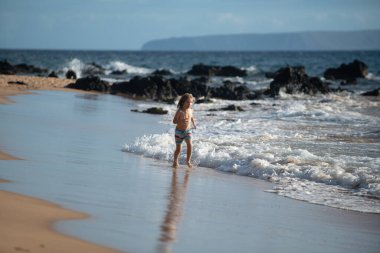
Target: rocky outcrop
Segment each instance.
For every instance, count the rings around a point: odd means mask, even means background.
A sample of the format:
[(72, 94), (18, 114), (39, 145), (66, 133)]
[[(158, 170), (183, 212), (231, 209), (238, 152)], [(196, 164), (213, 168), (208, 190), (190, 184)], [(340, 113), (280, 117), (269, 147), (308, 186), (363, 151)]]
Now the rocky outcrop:
[(77, 77), (76, 73), (72, 70), (68, 70), (65, 75), (67, 79), (77, 79)]
[(115, 70), (111, 72), (110, 75), (127, 75), (128, 74), (127, 70)]
[(218, 66), (199, 64), (195, 64), (197, 65), (193, 65), (191, 70), (187, 72), (189, 75), (206, 76), (220, 76), (233, 77), (238, 76), (243, 77), (247, 75), (247, 74), (246, 70), (242, 70), (233, 66)]
[(47, 73), (48, 71), (48, 69), (38, 67), (32, 66), (34, 65), (22, 64), (16, 64), (18, 65), (14, 65), (14, 69), (16, 73), (33, 74), (38, 74)]
[(208, 111), (237, 111), (241, 112), (245, 110), (240, 106), (239, 106), (232, 104), (233, 105), (229, 105), (225, 107), (218, 109), (211, 109)]
[(322, 80), (320, 78), (316, 77), (310, 77), (307, 82), (302, 85), (300, 91), (306, 94), (313, 95), (320, 92), (320, 93), (325, 94), (330, 92), (331, 90), (328, 85), (328, 83), (322, 82)]
[(162, 69), (158, 69), (156, 70), (151, 74), (154, 75), (161, 75), (159, 76), (173, 75), (173, 74), (170, 70)]
[(186, 93), (190, 93), (196, 98), (205, 97), (209, 97), (210, 93), (210, 89), (208, 85), (209, 80), (207, 77), (203, 77), (192, 79), (188, 78), (190, 77), (184, 76), (186, 77), (180, 77), (178, 80), (173, 78), (169, 79), (169, 82), (178, 95), (181, 95)]
[(105, 73), (105, 69), (101, 66), (98, 64), (94, 62), (90, 63), (86, 63), (82, 71), (82, 75), (85, 76), (100, 75), (104, 75)]
[(368, 76), (368, 67), (365, 63), (358, 60), (354, 60), (354, 61), (348, 64), (343, 63), (337, 68), (331, 68), (327, 69), (324, 73), (324, 77), (327, 79), (332, 80), (340, 79), (338, 80), (346, 80), (346, 82), (350, 84), (350, 83), (355, 82), (356, 78), (362, 78), (366, 77), (367, 74)]
[(268, 93), (272, 96), (278, 96), (280, 89), (289, 94), (302, 93), (313, 95), (317, 93), (317, 92), (326, 93), (330, 91), (327, 83), (323, 83), (319, 78), (315, 77), (309, 77), (306, 72), (304, 66), (297, 66), (293, 67), (286, 67), (280, 69), (274, 73), (274, 80), (270, 84), (270, 88)]
[(156, 114), (167, 114), (168, 112), (169, 111), (162, 109), (164, 108), (151, 107), (153, 108), (148, 108), (148, 109), (143, 111), (143, 113)]
[(102, 80), (97, 76), (90, 76), (78, 79), (75, 83), (70, 84), (65, 87), (70, 88), (84, 90), (89, 91), (108, 92), (110, 89), (110, 84), (107, 82)]
[(309, 77), (306, 73), (304, 67), (284, 67), (273, 73), (273, 80), (270, 85), (270, 89), (266, 91), (261, 91), (253, 92), (246, 86), (240, 83), (235, 83), (231, 81), (225, 81), (221, 87), (209, 87), (209, 77), (204, 76), (192, 79), (188, 76), (167, 79), (160, 75), (153, 75), (145, 77), (137, 76), (133, 77), (130, 81), (114, 83), (112, 86), (106, 85), (100, 81), (100, 77), (93, 77), (83, 78), (71, 86), (74, 88), (88, 90), (97, 90), (103, 92), (109, 91), (113, 94), (125, 94), (132, 97), (162, 101), (173, 101), (176, 97), (185, 93), (191, 93), (195, 98), (199, 98), (203, 97), (207, 99), (211, 97), (222, 99), (237, 100), (256, 99), (264, 95), (277, 96), (281, 88), (287, 93), (304, 93), (312, 95), (319, 92), (326, 93), (330, 91), (329, 86), (316, 77)]
[(53, 71), (49, 73), (48, 77), (51, 77), (58, 78), (58, 74), (54, 71)]
[(133, 112), (139, 112), (151, 114), (155, 114), (160, 115), (167, 114), (168, 112), (169, 111), (162, 109), (164, 108), (158, 107), (152, 107), (145, 110), (141, 111), (140, 111), (136, 109), (130, 110)]
[(22, 64), (13, 65), (9, 62), (6, 60), (2, 60), (4, 61), (0, 61), (0, 74), (19, 74), (17, 73), (25, 74), (38, 74), (47, 73), (48, 71), (48, 69), (36, 67), (35, 66), (22, 63)]
[(376, 89), (371, 91), (365, 92), (360, 95), (364, 96), (379, 96), (380, 94), (380, 88)]
[(191, 80), (186, 77), (182, 77), (177, 80), (173, 78), (167, 79), (161, 76), (154, 75), (152, 76), (144, 77), (136, 76), (129, 81), (125, 82), (114, 83), (111, 88), (111, 93), (115, 94), (119, 93), (123, 93), (134, 97), (147, 98), (162, 101), (171, 101), (179, 95), (186, 93), (192, 93), (195, 98), (204, 97), (209, 95), (209, 89), (207, 83), (207, 79), (201, 78)]
[(28, 84), (22, 81), (11, 81), (7, 83), (9, 84), (22, 85), (26, 85), (27, 87)]
[(256, 98), (256, 95), (244, 85), (239, 85), (230, 81), (225, 81), (223, 86), (217, 88), (213, 88), (211, 89), (211, 93), (212, 97), (223, 99), (234, 100), (241, 100), (252, 99)]
[(111, 93), (115, 94), (119, 93), (123, 93), (133, 97), (146, 98), (162, 101), (170, 101), (180, 95), (187, 93), (191, 93), (196, 98), (204, 97), (205, 98), (213, 97), (222, 99), (237, 100), (252, 99), (256, 98), (256, 94), (243, 85), (238, 85), (229, 81), (226, 81), (223, 86), (216, 88), (211, 88), (207, 85), (209, 81), (207, 77), (203, 77), (192, 79), (186, 76), (185, 77), (166, 79), (161, 76), (156, 76), (142, 77), (136, 76), (128, 82), (124, 82), (114, 83), (111, 88)]
[(286, 93), (290, 93), (290, 94), (294, 93), (301, 88), (302, 84), (307, 82), (308, 80), (308, 76), (305, 71), (305, 68), (302, 66), (298, 66), (294, 67), (288, 67), (282, 68), (278, 70), (274, 73), (274, 79), (270, 84), (270, 89), (271, 93), (274, 97), (278, 95), (281, 88), (283, 88), (284, 89)]
[(0, 61), (0, 74), (12, 75), (16, 73), (12, 64), (10, 63), (5, 59), (6, 60)]
[(120, 82), (112, 84), (111, 92), (112, 94), (122, 93), (127, 94), (134, 97), (147, 98), (157, 100), (166, 100), (177, 96), (178, 94), (176, 92), (167, 80), (161, 77), (157, 76), (153, 76), (145, 77), (136, 76), (128, 82)]

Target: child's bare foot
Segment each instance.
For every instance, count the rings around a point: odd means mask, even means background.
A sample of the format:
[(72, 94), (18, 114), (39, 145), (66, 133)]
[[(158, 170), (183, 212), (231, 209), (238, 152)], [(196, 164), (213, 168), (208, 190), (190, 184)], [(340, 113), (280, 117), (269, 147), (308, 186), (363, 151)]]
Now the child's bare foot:
[(189, 160), (187, 163), (187, 166), (190, 168), (192, 168), (193, 165), (192, 164)]
[(178, 168), (179, 166), (179, 164), (177, 163), (173, 163), (172, 167), (174, 168)]

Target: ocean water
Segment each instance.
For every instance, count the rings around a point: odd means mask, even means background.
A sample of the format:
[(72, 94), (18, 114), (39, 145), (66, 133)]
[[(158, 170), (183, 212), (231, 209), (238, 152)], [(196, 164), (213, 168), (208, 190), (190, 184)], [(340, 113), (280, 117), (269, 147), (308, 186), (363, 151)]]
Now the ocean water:
[[(128, 80), (135, 75), (148, 75), (156, 69), (169, 69), (177, 76), (184, 74), (194, 64), (200, 63), (219, 65), (231, 65), (249, 70), (247, 78), (213, 78), (212, 85), (219, 85), (224, 79), (232, 79), (245, 85), (254, 90), (268, 87), (272, 79), (265, 78), (265, 72), (276, 70), (287, 65), (303, 65), (310, 76), (322, 77), (325, 69), (358, 59), (369, 65), (369, 74), (355, 85), (343, 86), (350, 91), (312, 96), (300, 94), (292, 95), (281, 93), (278, 98), (268, 98), (252, 101), (238, 101), (216, 100), (210, 104), (194, 104), (194, 111), (199, 127), (193, 134), (194, 149), (193, 158), (196, 165), (230, 173), (261, 179), (275, 183), (274, 187), (269, 192), (283, 196), (323, 205), (362, 212), (380, 213), (380, 99), (376, 97), (363, 97), (359, 93), (380, 87), (380, 51), (358, 52), (139, 52), (117, 51), (56, 51), (0, 50), (0, 59), (8, 59), (12, 64), (25, 63), (58, 71), (61, 76), (69, 69), (73, 69), (80, 76), (84, 76), (89, 63), (94, 62), (106, 69), (102, 78), (109, 81)], [(173, 157), (173, 148), (174, 144), (173, 131), (174, 126), (170, 124), (176, 109), (175, 105), (160, 104), (147, 101), (138, 103), (139, 109), (155, 106), (161, 106), (168, 110), (169, 114), (158, 119), (163, 130), (159, 133), (142, 135), (134, 140), (121, 140), (125, 144), (122, 150), (170, 162)], [(245, 112), (209, 111), (224, 107), (230, 104), (240, 105)], [(110, 74), (113, 70), (126, 70), (128, 74), (115, 76)], [(331, 86), (338, 87), (341, 83), (335, 82)]]

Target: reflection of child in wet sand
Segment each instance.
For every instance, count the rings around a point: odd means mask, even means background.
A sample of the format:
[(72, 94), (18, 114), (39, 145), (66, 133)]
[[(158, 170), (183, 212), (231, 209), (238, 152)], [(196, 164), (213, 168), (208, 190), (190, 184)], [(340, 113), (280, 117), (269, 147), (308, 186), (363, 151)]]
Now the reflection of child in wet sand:
[(191, 122), (196, 130), (195, 118), (194, 120), (192, 105), (194, 101), (192, 94), (186, 93), (180, 99), (177, 106), (178, 109), (173, 119), (173, 123), (176, 124), (175, 134), (176, 148), (174, 155), (173, 168), (177, 168), (179, 164), (179, 158), (182, 147), (182, 142), (185, 140), (187, 147), (187, 157), (186, 162), (189, 167), (192, 167), (191, 161), (190, 161), (192, 153), (191, 129), (190, 127)]
[[(168, 195), (168, 199), (169, 201), (165, 217), (161, 226), (161, 234), (160, 241), (167, 244), (165, 247), (170, 247), (170, 243), (171, 244), (176, 241), (177, 231), (177, 227), (180, 220), (183, 215), (183, 208), (191, 170), (187, 169), (185, 173), (184, 179), (182, 184), (181, 184), (177, 174), (177, 170), (173, 170), (170, 192)], [(164, 250), (160, 252), (172, 252), (169, 250)]]

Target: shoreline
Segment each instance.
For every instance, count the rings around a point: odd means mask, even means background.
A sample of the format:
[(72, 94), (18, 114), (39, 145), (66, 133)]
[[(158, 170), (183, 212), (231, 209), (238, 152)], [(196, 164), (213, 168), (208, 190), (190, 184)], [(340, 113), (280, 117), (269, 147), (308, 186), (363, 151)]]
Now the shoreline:
[[(88, 219), (90, 216), (87, 214), (66, 209), (57, 204), (44, 200), (3, 190), (0, 190), (0, 198), (2, 203), (0, 207), (0, 222), (2, 229), (0, 229), (0, 251), (5, 253), (18, 251), (27, 252), (46, 251), (60, 253), (79, 252), (110, 253), (119, 251), (58, 232), (53, 226), (56, 222), (66, 220)], [(14, 103), (10, 96), (26, 94), (32, 94), (32, 90), (52, 90), (82, 92), (64, 87), (69, 84), (74, 80), (45, 77), (6, 75), (0, 75), (0, 104), (5, 104)], [(21, 160), (23, 159), (0, 150), (0, 160)], [(0, 183), (11, 183), (11, 181), (4, 179), (0, 179)]]
[[(22, 160), (22, 158), (19, 158), (9, 154), (5, 152), (0, 150), (0, 160)], [(1, 180), (0, 182), (1, 184)]]
[[(120, 252), (115, 250), (60, 233), (53, 228), (53, 224), (58, 221), (67, 220), (87, 219), (89, 215), (75, 211), (70, 210), (63, 208), (59, 205), (43, 200), (3, 190), (0, 190), (0, 197), (2, 204), (0, 207), (0, 221), (2, 229), (0, 229), (0, 236), (2, 239), (0, 242), (0, 251), (5, 253), (17, 251), (30, 252), (46, 251), (53, 252), (86, 252), (103, 253)], [(7, 183), (7, 180), (0, 180), (0, 183)]]
[(15, 102), (8, 96), (12, 96), (24, 94), (32, 94), (32, 90), (56, 90), (61, 91), (82, 92), (86, 91), (77, 90), (64, 87), (76, 81), (72, 79), (65, 79), (49, 77), (28, 76), (12, 75), (8, 75), (0, 74), (0, 104), (6, 104)]

